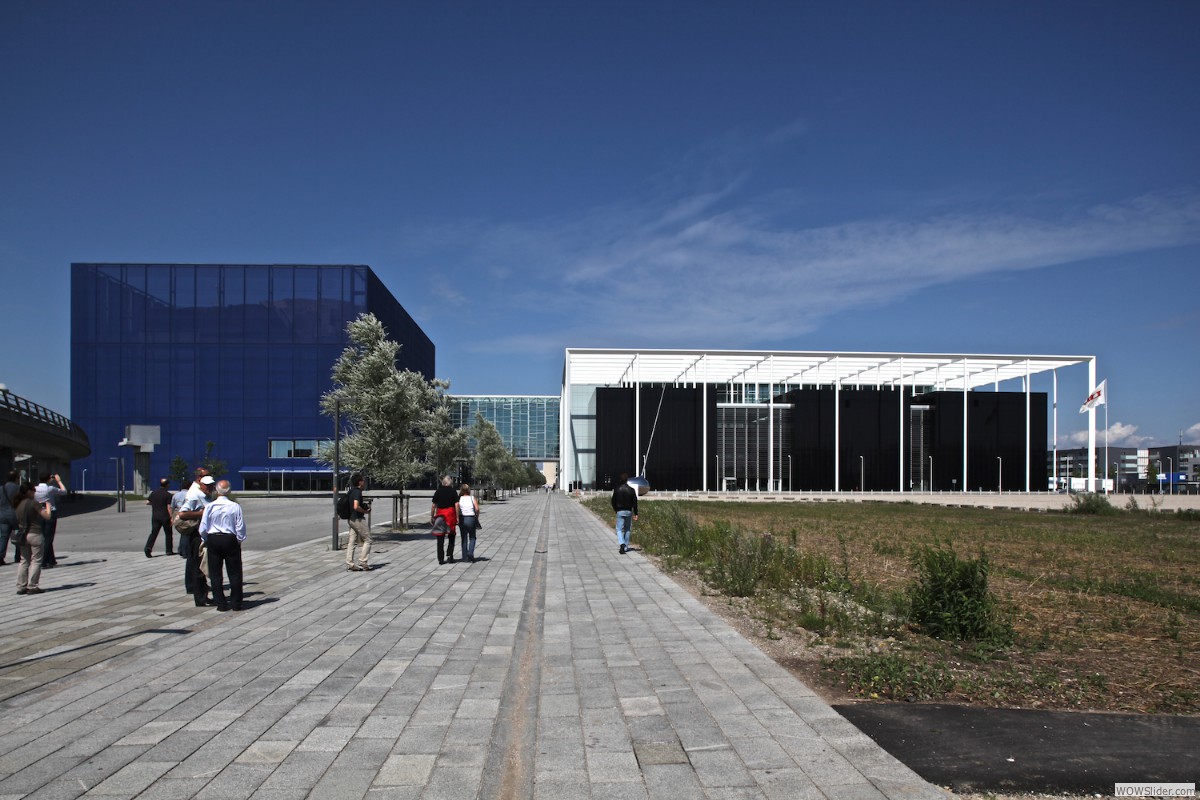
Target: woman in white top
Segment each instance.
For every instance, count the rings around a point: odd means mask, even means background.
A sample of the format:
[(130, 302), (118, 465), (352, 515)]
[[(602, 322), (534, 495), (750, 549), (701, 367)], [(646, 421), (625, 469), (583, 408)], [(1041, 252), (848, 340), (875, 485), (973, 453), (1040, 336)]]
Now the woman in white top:
[(458, 518), (461, 535), (462, 561), (472, 562), (476, 560), (474, 556), (479, 508), (477, 501), (472, 495), (470, 486), (464, 483), (461, 487), (458, 503)]

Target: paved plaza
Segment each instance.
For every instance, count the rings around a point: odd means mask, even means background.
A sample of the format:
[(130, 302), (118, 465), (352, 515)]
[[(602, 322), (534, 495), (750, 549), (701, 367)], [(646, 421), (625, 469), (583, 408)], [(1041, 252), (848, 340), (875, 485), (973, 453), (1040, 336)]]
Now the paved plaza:
[[(194, 606), (182, 588), (183, 561), (176, 557), (144, 558), (139, 544), (128, 550), (73, 550), (69, 542), (89, 525), (87, 513), (64, 519), (59, 568), (43, 573), (44, 595), (8, 597), (0, 624), (0, 798), (516, 798), (943, 798), (947, 795), (902, 765), (635, 552), (620, 557), (610, 527), (563, 495), (531, 494), (484, 506), (478, 549), (481, 563), (437, 565), (433, 539), (423, 530), (378, 535), (367, 574), (346, 572), (343, 552), (331, 552), (328, 516), (313, 513), (310, 536), (275, 550), (246, 550), (247, 609), (223, 614)], [(250, 537), (270, 510), (248, 502)], [(0, 581), (15, 592), (15, 567), (0, 567)]]

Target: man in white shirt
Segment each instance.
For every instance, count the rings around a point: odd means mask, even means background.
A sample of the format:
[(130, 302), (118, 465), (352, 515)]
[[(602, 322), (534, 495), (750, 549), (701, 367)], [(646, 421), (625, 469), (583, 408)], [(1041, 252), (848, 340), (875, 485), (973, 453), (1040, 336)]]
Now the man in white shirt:
[(65, 487), (58, 474), (45, 473), (41, 475), (40, 482), (35, 488), (35, 502), (40, 504), (49, 502), (52, 516), (44, 525), (44, 543), (42, 561), (43, 569), (52, 568), (57, 565), (53, 544), (55, 536), (58, 516), (57, 504), (60, 497), (66, 494)]
[[(196, 606), (208, 606), (208, 584), (201, 570), (201, 559), (200, 552), (201, 540), (197, 531), (190, 534), (180, 532), (180, 550), (185, 556), (185, 591), (192, 595)], [(176, 520), (201, 520), (203, 511), (209, 500), (215, 481), (204, 468), (197, 468), (196, 473), (197, 479), (188, 490), (182, 505), (176, 515)]]
[[(219, 612), (238, 611), (243, 609), (243, 576), (241, 544), (246, 539), (246, 528), (241, 506), (228, 497), (231, 487), (227, 479), (216, 483), (217, 498), (204, 509), (198, 534), (207, 548), (209, 575), (214, 600)], [(230, 597), (227, 603), (225, 598), (223, 569), (228, 573), (230, 584)]]

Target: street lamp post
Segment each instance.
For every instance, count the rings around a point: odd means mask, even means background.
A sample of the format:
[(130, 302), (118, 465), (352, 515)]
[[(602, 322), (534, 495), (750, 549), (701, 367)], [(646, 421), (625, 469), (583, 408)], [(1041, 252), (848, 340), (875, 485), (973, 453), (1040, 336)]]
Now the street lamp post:
[(82, 473), (81, 488), (81, 492), (86, 492), (86, 482), (87, 468), (83, 468)]
[(865, 465), (864, 456), (860, 454), (860, 491), (865, 492)]
[(332, 534), (331, 549), (336, 552), (339, 548), (339, 520), (337, 512), (337, 505), (339, 484), (340, 456), (340, 399), (335, 399), (334, 408), (334, 452), (332, 482), (333, 513), (332, 518)]
[(933, 473), (933, 455), (928, 456), (929, 462), (929, 486), (928, 486), (930, 493), (934, 490)]
[(1168, 494), (1173, 495), (1173, 461), (1171, 457), (1167, 457), (1168, 463)]
[(1066, 456), (1067, 466), (1067, 493), (1070, 494), (1071, 492), (1072, 472), (1071, 474), (1072, 462), (1072, 458), (1071, 454)]
[(789, 485), (789, 493), (793, 492), (792, 471), (792, 458), (789, 453), (787, 456), (788, 461)]
[(1002, 457), (997, 456), (998, 464), (998, 494), (1002, 494)]
[(123, 481), (123, 457), (108, 457), (116, 463), (117, 479), (117, 509), (118, 513), (122, 513), (126, 510), (125, 507), (124, 486)]

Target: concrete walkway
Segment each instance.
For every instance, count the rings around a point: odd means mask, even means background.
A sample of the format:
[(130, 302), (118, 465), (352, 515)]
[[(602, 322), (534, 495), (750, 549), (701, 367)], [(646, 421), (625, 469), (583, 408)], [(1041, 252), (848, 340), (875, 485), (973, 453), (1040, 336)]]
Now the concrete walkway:
[[(44, 595), (8, 597), (0, 626), (0, 800), (7, 798), (527, 798), (942, 798), (946, 796), (878, 747), (807, 688), (635, 553), (619, 556), (611, 530), (566, 496), (533, 494), (485, 507), (476, 564), (437, 565), (432, 536), (410, 533), (377, 537), (370, 573), (345, 572), (343, 552), (332, 553), (316, 519), (311, 543), (245, 554), (248, 609), (224, 614), (194, 607), (182, 590), (182, 560), (112, 552), (75, 554), (60, 547), (60, 567), (43, 574)], [(15, 567), (0, 568), (6, 592), (14, 591)]]

